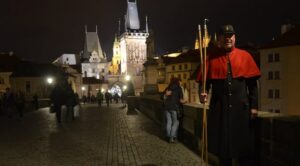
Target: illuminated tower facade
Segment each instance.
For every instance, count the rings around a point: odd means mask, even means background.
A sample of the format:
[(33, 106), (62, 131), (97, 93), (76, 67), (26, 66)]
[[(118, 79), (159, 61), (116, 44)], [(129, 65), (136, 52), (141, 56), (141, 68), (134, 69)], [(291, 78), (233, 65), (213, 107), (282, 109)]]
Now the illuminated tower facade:
[(82, 64), (81, 62), (82, 69), (82, 73), (83, 77), (93, 77), (98, 78), (96, 79), (103, 78), (107, 73), (107, 60), (105, 55), (102, 50), (98, 35), (97, 28), (96, 26), (96, 32), (87, 32), (87, 27), (85, 27), (85, 42), (84, 49), (82, 57)]
[(121, 56), (120, 47), (120, 43), (116, 35), (113, 46), (113, 55), (110, 68), (109, 67), (110, 74), (114, 75), (118, 75), (121, 74), (120, 68), (121, 64)]
[(137, 8), (137, 4), (135, 0), (135, 2), (131, 2), (127, 1), (128, 6), (127, 7), (127, 11), (125, 17), (125, 22), (124, 26), (125, 30), (123, 34), (119, 37), (119, 41), (121, 58), (121, 74), (128, 74), (132, 76), (138, 76), (142, 75), (143, 65), (146, 62), (147, 58), (147, 49), (146, 40), (149, 34), (148, 31), (147, 19), (146, 21), (146, 25), (145, 30), (141, 30), (140, 26), (140, 22)]

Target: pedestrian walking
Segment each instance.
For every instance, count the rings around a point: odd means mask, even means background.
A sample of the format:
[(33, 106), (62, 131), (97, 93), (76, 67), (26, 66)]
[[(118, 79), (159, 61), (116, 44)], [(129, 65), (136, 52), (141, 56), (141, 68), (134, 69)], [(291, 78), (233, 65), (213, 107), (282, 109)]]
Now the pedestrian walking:
[(52, 91), (50, 96), (51, 102), (53, 105), (53, 109), (56, 114), (56, 118), (58, 123), (61, 123), (61, 112), (62, 106), (65, 102), (65, 98), (66, 99), (64, 90), (63, 86), (61, 82), (57, 82), (57, 83)]
[(74, 120), (74, 106), (76, 105), (75, 101), (76, 103), (75, 95), (73, 90), (71, 86), (71, 84), (67, 84), (69, 85), (66, 85), (65, 91), (66, 95), (65, 93), (66, 97), (66, 106), (67, 110), (66, 117), (66, 121), (68, 121), (70, 119)]
[(108, 107), (109, 107), (110, 99), (111, 101), (111, 96), (109, 92), (107, 90), (105, 93), (105, 98), (107, 106)]
[(126, 106), (127, 96), (127, 91), (123, 91), (123, 93), (121, 95), (121, 103), (122, 101), (124, 108)]
[(20, 119), (21, 118), (23, 117), (23, 113), (25, 105), (25, 97), (23, 92), (19, 90), (16, 94), (16, 104), (17, 110), (19, 114)]
[(98, 106), (101, 107), (102, 103), (104, 97), (102, 92), (99, 90), (97, 94), (97, 98)]
[(15, 97), (13, 93), (10, 88), (6, 88), (6, 92), (4, 93), (3, 100), (3, 108), (4, 110), (7, 114), (9, 118), (13, 118), (13, 114), (15, 107)]
[(33, 96), (33, 101), (32, 102), (35, 110), (38, 110), (39, 109), (38, 96), (39, 95), (35, 94)]

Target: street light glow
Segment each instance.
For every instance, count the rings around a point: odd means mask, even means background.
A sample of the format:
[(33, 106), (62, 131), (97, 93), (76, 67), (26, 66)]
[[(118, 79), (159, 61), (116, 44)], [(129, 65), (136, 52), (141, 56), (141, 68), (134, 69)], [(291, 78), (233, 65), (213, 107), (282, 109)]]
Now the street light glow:
[(83, 90), (81, 91), (85, 91), (85, 87), (80, 88)]
[(53, 78), (52, 77), (48, 77), (47, 79), (47, 83), (50, 84), (54, 83), (53, 82)]
[(126, 90), (127, 88), (127, 86), (125, 84), (123, 87), (123, 90)]
[(126, 81), (129, 81), (131, 77), (129, 76), (131, 75), (126, 75), (125, 78)]

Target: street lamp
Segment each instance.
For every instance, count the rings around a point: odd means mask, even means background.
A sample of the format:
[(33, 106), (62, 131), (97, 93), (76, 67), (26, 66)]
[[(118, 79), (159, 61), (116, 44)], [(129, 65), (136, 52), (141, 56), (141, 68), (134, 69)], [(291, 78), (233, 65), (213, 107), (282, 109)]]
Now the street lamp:
[(51, 88), (52, 83), (53, 85), (54, 79), (52, 77), (47, 77), (46, 79), (45, 94), (43, 94), (47, 96), (50, 94)]
[(51, 85), (53, 82), (53, 78), (52, 77), (48, 77), (47, 79), (47, 83)]
[(82, 95), (80, 96), (83, 96), (85, 89), (85, 87), (83, 85), (81, 88), (82, 92)]
[(123, 87), (123, 91), (124, 91), (128, 88), (127, 87), (125, 84)]
[(126, 81), (129, 81), (131, 79), (130, 75), (126, 75), (125, 78)]
[(134, 96), (135, 93), (134, 90), (133, 84), (131, 80), (131, 76), (130, 75), (126, 75), (125, 77), (126, 83), (127, 95)]

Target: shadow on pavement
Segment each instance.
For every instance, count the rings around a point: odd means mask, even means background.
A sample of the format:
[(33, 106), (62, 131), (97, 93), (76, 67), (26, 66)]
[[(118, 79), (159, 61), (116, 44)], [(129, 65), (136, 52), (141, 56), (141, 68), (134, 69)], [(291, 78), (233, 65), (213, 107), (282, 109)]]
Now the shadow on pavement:
[(128, 109), (127, 111), (127, 115), (138, 115), (138, 112), (134, 109)]

